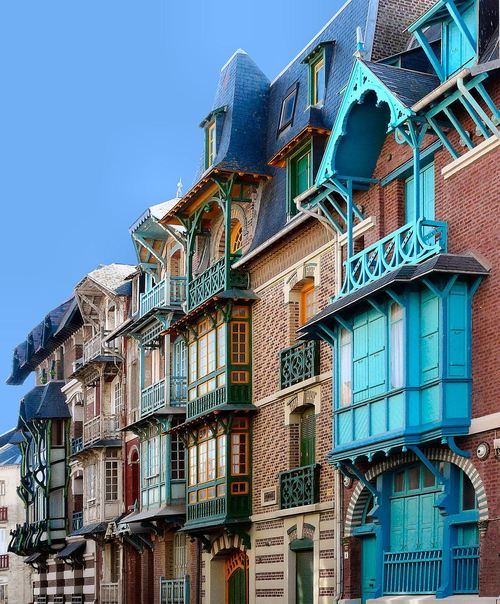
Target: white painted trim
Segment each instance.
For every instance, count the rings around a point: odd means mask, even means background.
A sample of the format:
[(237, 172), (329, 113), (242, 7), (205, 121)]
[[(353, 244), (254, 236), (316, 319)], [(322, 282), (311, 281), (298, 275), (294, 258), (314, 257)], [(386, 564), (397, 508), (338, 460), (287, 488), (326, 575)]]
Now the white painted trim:
[(331, 372), (325, 372), (321, 374), (308, 379), (287, 388), (278, 391), (269, 396), (254, 402), (255, 407), (262, 407), (294, 394), (299, 391), (309, 389), (313, 386), (323, 382), (331, 378)]
[(446, 179), (450, 177), (456, 173), (472, 164), (475, 161), (490, 151), (500, 146), (500, 139), (495, 136), (491, 136), (472, 149), (471, 149), (463, 155), (444, 167), (441, 171), (443, 178)]
[(333, 511), (333, 502), (323, 502), (321, 503), (313, 504), (305, 506), (299, 506), (294, 508), (257, 514), (250, 516), (251, 523), (263, 522), (264, 521), (293, 516), (299, 516), (318, 512), (329, 511)]
[(476, 434), (500, 428), (500, 411), (495, 413), (489, 414), (484, 416), (478, 417), (472, 419), (471, 424), (469, 431), (469, 435)]

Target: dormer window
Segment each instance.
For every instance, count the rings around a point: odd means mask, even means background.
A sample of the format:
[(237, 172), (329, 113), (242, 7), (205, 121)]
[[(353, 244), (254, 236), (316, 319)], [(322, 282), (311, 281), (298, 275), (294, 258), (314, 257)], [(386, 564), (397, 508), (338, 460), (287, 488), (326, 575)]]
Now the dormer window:
[(288, 92), (282, 101), (279, 124), (279, 132), (282, 131), (293, 123), (297, 97), (298, 85), (299, 84), (295, 84)]
[(214, 119), (207, 127), (206, 130), (206, 169), (210, 168), (214, 164), (216, 153), (216, 124)]
[(324, 54), (321, 52), (319, 57), (315, 61), (310, 64), (310, 104), (313, 106), (322, 105), (324, 101), (325, 91), (325, 63)]
[(311, 140), (308, 140), (306, 144), (299, 149), (287, 160), (288, 194), (288, 216), (294, 216), (297, 212), (297, 208), (294, 199), (303, 193), (311, 187), (312, 183), (312, 151)]

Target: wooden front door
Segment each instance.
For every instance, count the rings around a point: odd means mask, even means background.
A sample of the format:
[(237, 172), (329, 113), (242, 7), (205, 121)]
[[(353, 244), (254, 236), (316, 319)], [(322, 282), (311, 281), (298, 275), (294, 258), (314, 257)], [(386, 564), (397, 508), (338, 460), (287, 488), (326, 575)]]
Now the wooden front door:
[(248, 558), (245, 552), (237, 551), (226, 559), (225, 569), (226, 587), (226, 604), (247, 604), (248, 600)]
[(377, 577), (376, 570), (376, 539), (374, 535), (370, 535), (362, 538), (361, 551), (361, 582), (362, 602), (363, 604), (369, 599), (375, 597)]

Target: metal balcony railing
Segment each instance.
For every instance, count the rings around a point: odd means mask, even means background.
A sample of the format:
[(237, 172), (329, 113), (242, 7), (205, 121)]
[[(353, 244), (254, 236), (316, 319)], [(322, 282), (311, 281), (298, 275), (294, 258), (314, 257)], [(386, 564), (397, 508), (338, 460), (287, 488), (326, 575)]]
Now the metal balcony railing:
[(189, 579), (187, 576), (183, 578), (173, 579), (165, 579), (164, 577), (160, 577), (160, 604), (189, 604)]
[(384, 552), (384, 594), (426, 594), (435, 593), (440, 585), (442, 566), (442, 550), (432, 549), (434, 550), (390, 552)]
[(283, 389), (294, 385), (319, 374), (319, 342), (315, 341), (309, 341), (296, 344), (283, 350), (279, 353), (280, 359), (280, 388)]
[(140, 298), (140, 316), (142, 317), (154, 308), (160, 308), (175, 305), (180, 305), (185, 301), (186, 295), (186, 277), (177, 277), (167, 276), (148, 291), (142, 294)]
[(73, 512), (72, 517), (72, 531), (76, 531), (82, 528), (83, 526), (83, 512), (79, 511), (81, 512)]
[(83, 448), (83, 437), (79, 437), (77, 438), (73, 438), (71, 442), (71, 454), (74, 455), (80, 452)]
[(227, 289), (233, 288), (247, 289), (249, 286), (249, 281), (248, 274), (232, 269), (229, 270), (229, 278), (227, 277), (226, 262), (226, 258), (222, 257), (201, 274), (189, 282), (187, 288), (187, 310), (189, 311), (195, 308), (213, 296)]
[(100, 440), (110, 438), (116, 438), (118, 434), (118, 418), (115, 416), (108, 416), (100, 415), (85, 423), (83, 427), (83, 447), (88, 446)]
[(5, 522), (8, 521), (8, 508), (7, 506), (4, 506), (0, 507), (0, 520), (1, 522)]
[(119, 595), (119, 583), (101, 583), (101, 587), (100, 592), (101, 597), (100, 600), (101, 604), (120, 604)]
[(107, 333), (98, 333), (89, 340), (84, 343), (83, 350), (83, 363), (85, 364), (91, 361), (101, 355), (112, 355), (116, 354), (117, 350), (111, 343), (103, 341)]
[(452, 553), (454, 569), (454, 592), (458, 594), (464, 594), (477, 593), (479, 589), (479, 546), (456, 546), (452, 548)]
[(187, 505), (187, 520), (191, 522), (208, 519), (221, 516), (226, 514), (227, 504), (226, 497), (224, 496), (197, 503)]
[(313, 504), (319, 501), (319, 476), (320, 464), (312, 464), (279, 473), (280, 487), (280, 508), (284, 509)]
[(384, 275), (404, 265), (415, 264), (424, 260), (436, 254), (447, 251), (447, 223), (420, 219), (405, 225), (354, 255), (344, 262), (344, 282), (341, 292), (334, 299), (344, 296), (380, 278)]
[(9, 554), (4, 554), (0, 555), (0, 569), (8, 569), (9, 567)]

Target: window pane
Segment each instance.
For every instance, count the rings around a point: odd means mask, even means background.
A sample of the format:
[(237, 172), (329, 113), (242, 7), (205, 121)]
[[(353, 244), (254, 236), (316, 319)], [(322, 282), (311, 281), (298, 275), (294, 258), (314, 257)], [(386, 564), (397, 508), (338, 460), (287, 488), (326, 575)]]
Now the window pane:
[(247, 336), (248, 324), (245, 322), (235, 321), (231, 323), (231, 360), (232, 364), (244, 364), (248, 363), (247, 354)]
[(415, 490), (419, 488), (420, 484), (420, 466), (415, 466), (410, 468), (408, 472), (408, 490)]
[(218, 437), (217, 442), (217, 477), (224, 477), (226, 473), (226, 436), (224, 435)]
[(297, 91), (296, 88), (285, 97), (282, 103), (279, 128), (281, 129), (285, 127), (292, 122), (293, 118), (296, 99), (296, 95)]
[(313, 85), (313, 95), (312, 104), (316, 104), (321, 102), (324, 100), (325, 88), (325, 71), (324, 60), (319, 60), (313, 67), (313, 76), (314, 80)]
[(351, 403), (352, 391), (352, 344), (351, 333), (345, 329), (341, 331), (340, 371), (341, 377), (341, 405), (346, 405)]
[(208, 440), (208, 480), (214, 480), (216, 476), (216, 443), (215, 439)]
[(423, 471), (423, 485), (426, 489), (427, 488), (435, 486), (435, 479), (434, 475), (430, 472), (428, 468), (424, 466)]
[(207, 344), (208, 348), (208, 362), (207, 360), (208, 368), (208, 373), (215, 371), (215, 343), (216, 335), (215, 331), (211, 331), (207, 336), (208, 340)]
[(207, 478), (207, 442), (203, 442), (198, 447), (198, 460), (199, 464), (198, 471), (198, 482), (201, 483), (206, 482)]
[(404, 472), (399, 472), (394, 475), (394, 484), (393, 489), (395, 493), (398, 493), (403, 492), (404, 488)]
[(462, 474), (462, 510), (470, 510), (475, 509), (476, 505), (475, 490), (469, 478), (464, 474)]
[(197, 446), (192, 446), (189, 450), (189, 484), (194, 486), (197, 482)]
[(217, 367), (220, 368), (226, 365), (226, 325), (224, 324), (217, 328)]
[(236, 475), (247, 474), (247, 462), (246, 458), (247, 446), (247, 433), (233, 433), (231, 436), (231, 467), (232, 475)]
[(404, 356), (403, 343), (404, 333), (403, 310), (401, 306), (397, 304), (391, 304), (391, 318), (390, 362), (391, 388), (399, 388), (403, 386), (403, 364)]

